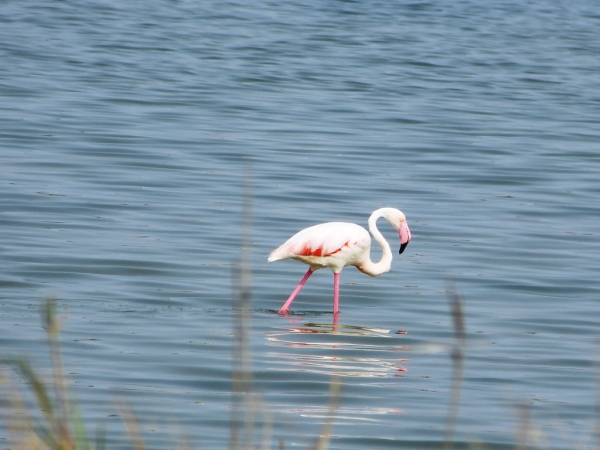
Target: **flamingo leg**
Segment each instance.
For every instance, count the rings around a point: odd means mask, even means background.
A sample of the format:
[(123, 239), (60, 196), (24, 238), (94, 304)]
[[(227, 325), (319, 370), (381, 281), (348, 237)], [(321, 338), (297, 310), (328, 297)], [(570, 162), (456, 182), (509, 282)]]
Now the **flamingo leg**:
[(291, 294), (285, 303), (278, 312), (281, 313), (285, 313), (288, 311), (291, 304), (302, 288), (308, 279), (314, 271), (310, 267), (307, 272)]
[(334, 302), (333, 311), (334, 315), (338, 314), (339, 312), (339, 291), (340, 273), (335, 273), (334, 271)]

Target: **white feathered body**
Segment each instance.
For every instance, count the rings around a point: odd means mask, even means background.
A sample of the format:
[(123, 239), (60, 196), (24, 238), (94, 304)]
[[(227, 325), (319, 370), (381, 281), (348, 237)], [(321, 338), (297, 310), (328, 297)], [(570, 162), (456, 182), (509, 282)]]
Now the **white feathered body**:
[(313, 270), (329, 267), (335, 272), (340, 272), (343, 267), (350, 265), (357, 266), (360, 270), (363, 262), (369, 258), (371, 239), (368, 231), (357, 224), (342, 222), (331, 222), (320, 224), (301, 230), (272, 252), (268, 258), (268, 262), (286, 259), (294, 259), (310, 265)]

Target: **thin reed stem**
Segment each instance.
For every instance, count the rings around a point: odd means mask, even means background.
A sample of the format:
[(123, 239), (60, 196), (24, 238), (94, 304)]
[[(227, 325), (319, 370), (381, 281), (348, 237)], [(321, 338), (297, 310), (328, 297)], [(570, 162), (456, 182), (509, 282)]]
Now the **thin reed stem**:
[(464, 368), (464, 350), (466, 342), (466, 334), (464, 322), (464, 315), (462, 309), (462, 303), (460, 298), (452, 286), (448, 291), (451, 312), (455, 337), (455, 341), (454, 346), (450, 353), (452, 365), (452, 379), (450, 401), (446, 424), (446, 429), (443, 450), (450, 450), (453, 448), (454, 440), (458, 418), (458, 413), (463, 380)]

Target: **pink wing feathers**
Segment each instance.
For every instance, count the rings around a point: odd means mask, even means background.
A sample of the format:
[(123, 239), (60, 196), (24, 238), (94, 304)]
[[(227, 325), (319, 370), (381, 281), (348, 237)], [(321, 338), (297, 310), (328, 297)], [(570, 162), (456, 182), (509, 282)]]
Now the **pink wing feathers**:
[(342, 222), (331, 222), (317, 225), (304, 229), (297, 233), (276, 249), (269, 256), (267, 261), (275, 261), (283, 259), (299, 257), (329, 257), (341, 252), (346, 248), (350, 249), (357, 248), (364, 249), (370, 247), (370, 237), (367, 231), (360, 226), (355, 224)]

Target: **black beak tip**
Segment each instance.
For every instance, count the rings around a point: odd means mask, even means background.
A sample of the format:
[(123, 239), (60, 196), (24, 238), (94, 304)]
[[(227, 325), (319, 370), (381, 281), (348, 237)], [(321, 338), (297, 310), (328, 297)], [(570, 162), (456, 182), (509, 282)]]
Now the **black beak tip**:
[(408, 242), (407, 242), (403, 244), (402, 243), (400, 248), (399, 251), (400, 256), (404, 251), (406, 248), (408, 244)]

